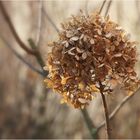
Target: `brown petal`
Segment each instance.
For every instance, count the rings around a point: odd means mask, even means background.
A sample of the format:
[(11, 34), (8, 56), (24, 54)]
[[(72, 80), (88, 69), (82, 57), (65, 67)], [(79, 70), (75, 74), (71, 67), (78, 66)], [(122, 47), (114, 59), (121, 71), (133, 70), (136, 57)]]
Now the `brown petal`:
[(75, 48), (74, 47), (72, 48), (68, 51), (68, 54), (72, 55), (76, 55), (74, 54), (76, 53), (72, 52)]
[(82, 55), (82, 59), (85, 60), (87, 57), (87, 53), (85, 51)]
[(113, 56), (115, 57), (121, 57), (122, 55), (122, 53), (118, 53)]
[(77, 47), (76, 50), (78, 53), (83, 53), (85, 51)]
[(77, 36), (72, 37), (70, 40), (75, 41), (79, 40), (79, 37)]
[(95, 44), (95, 43), (94, 39), (91, 39), (90, 42), (91, 44)]
[(75, 34), (71, 31), (67, 31), (66, 33), (66, 37), (70, 38), (71, 37)]

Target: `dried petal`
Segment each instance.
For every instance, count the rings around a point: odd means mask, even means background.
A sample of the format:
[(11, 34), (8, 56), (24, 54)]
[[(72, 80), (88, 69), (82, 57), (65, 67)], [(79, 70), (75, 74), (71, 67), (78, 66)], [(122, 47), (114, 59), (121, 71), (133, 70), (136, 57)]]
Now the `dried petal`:
[(78, 101), (84, 104), (88, 101), (87, 100), (82, 98), (78, 98)]
[(70, 38), (71, 37), (74, 35), (73, 31), (67, 31), (66, 33), (66, 37)]
[(122, 55), (122, 53), (118, 53), (113, 56), (115, 57), (121, 57)]
[(85, 60), (87, 57), (87, 53), (85, 51), (82, 55), (82, 59)]
[(74, 54), (76, 53), (72, 52), (75, 48), (74, 47), (72, 48), (69, 50), (68, 49), (68, 54), (71, 55), (76, 55)]
[(80, 38), (77, 36), (72, 37), (70, 40), (75, 41), (76, 41)]
[(94, 39), (91, 39), (90, 42), (91, 44), (95, 44), (95, 43)]
[(83, 53), (84, 51), (84, 50), (77, 47), (76, 50), (78, 53)]

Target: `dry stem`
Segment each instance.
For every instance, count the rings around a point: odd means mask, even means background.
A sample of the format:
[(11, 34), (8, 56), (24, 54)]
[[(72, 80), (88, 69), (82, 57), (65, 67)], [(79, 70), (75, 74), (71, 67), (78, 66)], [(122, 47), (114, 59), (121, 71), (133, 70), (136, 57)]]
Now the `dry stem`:
[(106, 2), (106, 0), (104, 0), (99, 11), (99, 13), (100, 15)]
[(110, 0), (107, 6), (107, 7), (105, 14), (105, 18), (107, 16), (112, 3), (112, 0)]
[(43, 6), (42, 10), (44, 15), (45, 15), (45, 19), (49, 19), (48, 20), (52, 25), (58, 34), (59, 32), (59, 30), (55, 23), (53, 21), (44, 8)]
[[(124, 97), (124, 98), (116, 107), (109, 116), (109, 118), (110, 120), (114, 118), (115, 116), (124, 105), (127, 101), (128, 101), (136, 94), (140, 92), (140, 88), (138, 88), (134, 93), (128, 96)], [(99, 126), (97, 129), (98, 132), (105, 124), (105, 121), (103, 121)]]
[(103, 103), (105, 115), (106, 124), (107, 134), (108, 139), (110, 139), (111, 135), (110, 129), (111, 130), (110, 128), (109, 115), (106, 101), (105, 96), (103, 92), (104, 87), (103, 86), (101, 82), (99, 82), (100, 86), (100, 91)]
[(39, 0), (38, 14), (38, 29), (36, 37), (36, 45), (39, 46), (41, 35), (42, 24), (42, 20), (43, 6), (43, 1), (41, 0)]

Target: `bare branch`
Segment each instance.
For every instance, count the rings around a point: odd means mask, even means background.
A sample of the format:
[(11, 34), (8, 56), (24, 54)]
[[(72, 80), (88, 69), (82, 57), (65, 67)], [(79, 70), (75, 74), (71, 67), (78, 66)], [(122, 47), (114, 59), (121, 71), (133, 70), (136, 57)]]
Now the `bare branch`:
[(59, 30), (55, 23), (53, 22), (50, 16), (49, 16), (43, 6), (42, 11), (43, 9), (43, 13), (45, 16), (47, 21), (48, 18), (48, 20), (52, 25), (58, 34), (59, 32)]
[(106, 2), (106, 0), (104, 0), (99, 11), (99, 13), (100, 15)]
[[(125, 103), (131, 99), (134, 95), (140, 92), (140, 88), (138, 88), (134, 93), (130, 95), (125, 97), (120, 103), (120, 104), (117, 105), (117, 106), (110, 115), (109, 118), (110, 120), (114, 118), (119, 111), (125, 104)], [(105, 121), (103, 121), (99, 126), (97, 129), (98, 132), (105, 124)]]
[(34, 50), (29, 49), (22, 41), (18, 35), (12, 23), (8, 14), (9, 13), (7, 13), (2, 1), (0, 1), (0, 9), (2, 13), (4, 18), (9, 26), (12, 33), (15, 39), (21, 48), (25, 50), (26, 52), (30, 54), (35, 55), (36, 51)]
[(107, 16), (110, 8), (113, 0), (110, 0), (107, 6), (107, 7), (105, 14), (105, 18)]
[(20, 55), (10, 44), (11, 43), (7, 43), (9, 42), (5, 39), (3, 39), (5, 38), (0, 35), (1, 40), (5, 43), (5, 46), (9, 48), (18, 59), (20, 60), (32, 70), (43, 76), (44, 76), (44, 73), (33, 66)]
[(41, 0), (39, 0), (39, 4), (38, 13), (38, 31), (36, 37), (36, 42), (37, 46), (39, 46), (41, 34), (42, 23), (42, 19), (43, 5), (43, 1)]

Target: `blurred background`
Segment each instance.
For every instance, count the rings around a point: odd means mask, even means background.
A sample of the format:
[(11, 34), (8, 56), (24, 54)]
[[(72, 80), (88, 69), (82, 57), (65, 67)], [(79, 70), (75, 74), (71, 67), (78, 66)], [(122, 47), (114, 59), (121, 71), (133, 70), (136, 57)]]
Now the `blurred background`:
[[(74, 108), (65, 104), (60, 104), (60, 96), (52, 91), (45, 88), (42, 77), (30, 69), (21, 61), (16, 57), (5, 42), (0, 37), (0, 138), (57, 138), (61, 139), (64, 138), (79, 139), (90, 138), (90, 134), (88, 130), (80, 110)], [(99, 10), (103, 2), (102, 0), (57, 0), (35, 1), (13, 1), (3, 1), (5, 7), (12, 21), (17, 32), (23, 41), (28, 45), (28, 39), (31, 38), (37, 43), (43, 59), (46, 61), (48, 52), (52, 49), (46, 45), (51, 41), (57, 39), (57, 31), (53, 24), (61, 31), (61, 23), (72, 15), (76, 15), (82, 10), (86, 13), (91, 13)], [(132, 99), (125, 104), (111, 122), (111, 125), (113, 138), (140, 138), (140, 103), (139, 101), (140, 95), (136, 94)], [(131, 34), (131, 38), (139, 42), (140, 38), (140, 0), (113, 0), (109, 12), (110, 18), (121, 25), (127, 32)], [(19, 47), (9, 29), (9, 27), (5, 21), (0, 9), (0, 34), (21, 56), (35, 67), (40, 69), (34, 57), (28, 54)], [(97, 98), (91, 102), (87, 109), (94, 124), (97, 126), (104, 120), (104, 114), (100, 95), (97, 95)], [(109, 112), (112, 112), (116, 105), (128, 94), (125, 94), (117, 88), (112, 95), (107, 96), (107, 100), (109, 108)], [(138, 61), (136, 65), (136, 70), (139, 76), (140, 61), (139, 56), (140, 49), (138, 44), (137, 48), (138, 50)], [(106, 138), (106, 131), (103, 127), (99, 132), (99, 138)], [(101, 14), (105, 12), (107, 6), (106, 4)], [(39, 33), (40, 35), (38, 40)]]

